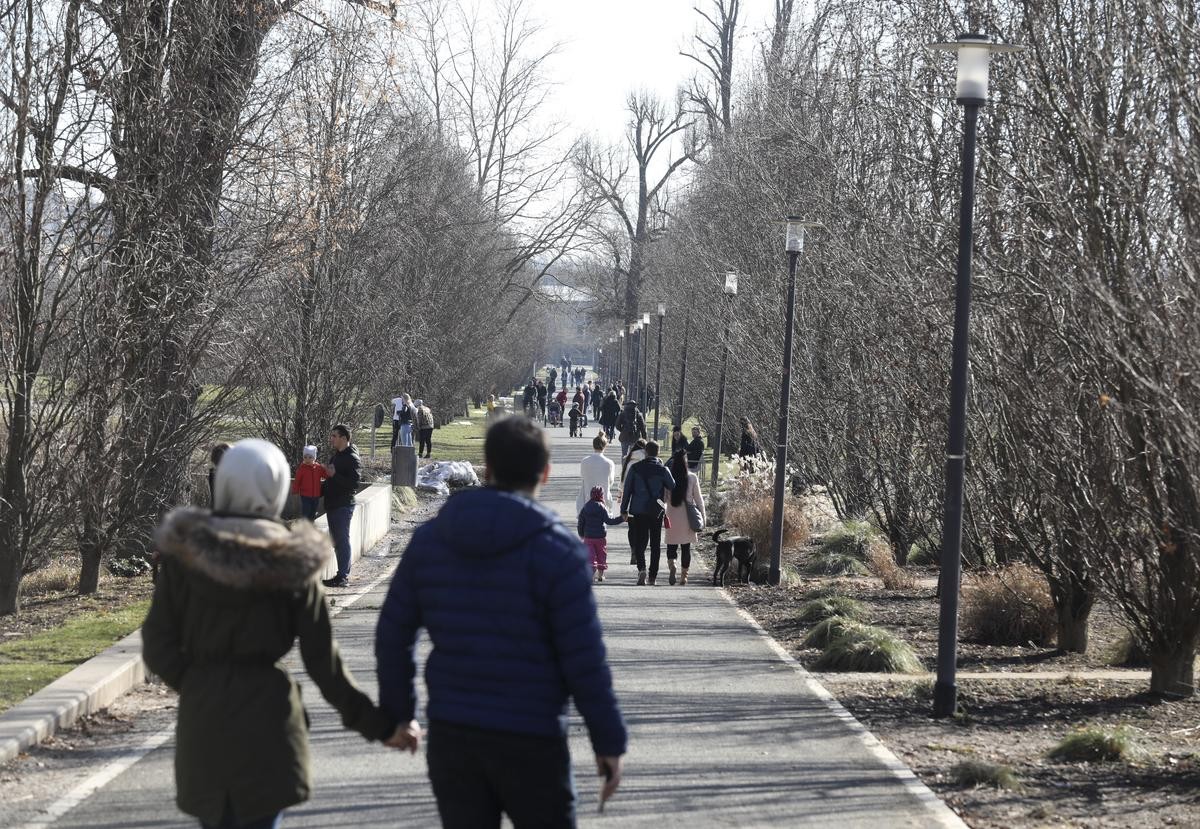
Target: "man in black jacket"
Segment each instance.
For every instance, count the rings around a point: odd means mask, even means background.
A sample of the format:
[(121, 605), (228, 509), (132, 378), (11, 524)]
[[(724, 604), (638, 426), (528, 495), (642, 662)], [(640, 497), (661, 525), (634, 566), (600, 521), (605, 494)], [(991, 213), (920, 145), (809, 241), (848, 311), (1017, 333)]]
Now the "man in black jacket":
[[(628, 467), (624, 481), (621, 505), (621, 513), (629, 525), (629, 538), (638, 568), (638, 585), (655, 585), (660, 558), (661, 541), (664, 513), (662, 504), (674, 488), (675, 481), (671, 473), (658, 458), (659, 447), (656, 441), (649, 441), (646, 445), (646, 458)], [(651, 557), (648, 583), (645, 555), (648, 544), (650, 548)]]
[(351, 566), (350, 528), (355, 505), (355, 495), (361, 479), (361, 460), (357, 448), (351, 443), (351, 433), (349, 427), (343, 424), (336, 424), (331, 431), (328, 442), (335, 452), (326, 468), (330, 475), (323, 483), (323, 493), (328, 527), (334, 546), (338, 569), (336, 576), (323, 582), (326, 587), (347, 587)]

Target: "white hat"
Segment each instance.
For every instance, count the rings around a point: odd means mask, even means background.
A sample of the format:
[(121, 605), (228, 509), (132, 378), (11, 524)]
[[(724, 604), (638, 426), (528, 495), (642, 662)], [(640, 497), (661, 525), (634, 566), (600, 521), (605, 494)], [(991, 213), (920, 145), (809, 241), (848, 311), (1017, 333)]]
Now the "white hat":
[(417, 399), (413, 402), (415, 406), (419, 407), (423, 406), (424, 402), (423, 399)]
[(316, 458), (318, 454), (318, 450), (317, 446), (313, 445), (307, 445), (303, 447), (303, 456), (306, 457)]
[(213, 512), (270, 519), (279, 519), (286, 501), (291, 477), (290, 468), (282, 452), (274, 445), (264, 440), (251, 438), (239, 441), (225, 453), (214, 473)]

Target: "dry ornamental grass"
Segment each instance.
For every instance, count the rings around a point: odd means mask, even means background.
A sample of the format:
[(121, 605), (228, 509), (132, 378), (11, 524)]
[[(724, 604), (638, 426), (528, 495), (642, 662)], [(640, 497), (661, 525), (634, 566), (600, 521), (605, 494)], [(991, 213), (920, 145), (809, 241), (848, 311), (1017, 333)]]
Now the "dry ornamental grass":
[(1055, 640), (1057, 619), (1048, 584), (1042, 573), (1025, 564), (1014, 564), (995, 572), (970, 575), (965, 580), (962, 593), (962, 621), (965, 638), (975, 642), (997, 645), (1016, 645), (1031, 644), (1043, 646)]

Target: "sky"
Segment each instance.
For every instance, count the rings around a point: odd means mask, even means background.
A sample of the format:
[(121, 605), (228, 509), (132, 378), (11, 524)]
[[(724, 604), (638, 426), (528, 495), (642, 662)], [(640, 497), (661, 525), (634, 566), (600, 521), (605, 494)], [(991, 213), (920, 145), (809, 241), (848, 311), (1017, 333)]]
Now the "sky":
[[(553, 64), (553, 78), (558, 84), (552, 100), (569, 133), (592, 133), (608, 141), (621, 140), (626, 122), (625, 99), (630, 90), (646, 88), (671, 101), (677, 88), (699, 69), (696, 63), (678, 53), (691, 47), (691, 38), (700, 19), (693, 8), (707, 5), (710, 0), (526, 0), (529, 15), (543, 22), (546, 37), (563, 45)], [(750, 60), (773, 11), (773, 0), (743, 0), (738, 47), (741, 61)]]

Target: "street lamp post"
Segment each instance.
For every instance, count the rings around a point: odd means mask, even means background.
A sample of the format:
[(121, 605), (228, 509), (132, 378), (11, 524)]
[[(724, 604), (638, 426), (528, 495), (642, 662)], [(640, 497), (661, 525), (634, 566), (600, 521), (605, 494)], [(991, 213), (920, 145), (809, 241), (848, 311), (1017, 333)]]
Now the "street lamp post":
[(630, 349), (630, 358), (628, 372), (628, 379), (626, 399), (635, 392), (637, 380), (637, 372), (639, 363), (638, 356), (638, 350), (640, 347), (640, 337), (636, 336), (638, 331), (639, 323), (631, 323), (628, 327), (629, 333)]
[(790, 215), (787, 219), (785, 249), (788, 256), (788, 289), (785, 314), (784, 348), (779, 417), (775, 463), (774, 500), (771, 533), (771, 555), (769, 573), (769, 584), (776, 585), (780, 584), (783, 540), (784, 495), (789, 422), (789, 415), (794, 322), (796, 273), (798, 259), (803, 250), (806, 229), (814, 224)]
[(690, 317), (692, 298), (690, 296), (685, 318), (685, 327), (681, 359), (680, 380), (679, 384), (676, 421), (682, 429), (684, 419), (685, 394), (687, 365), (687, 356), (690, 332)]
[(619, 349), (614, 380), (618, 382), (624, 377), (623, 371), (626, 364), (625, 349), (626, 338), (624, 328), (618, 332)]
[(642, 352), (641, 381), (639, 389), (642, 402), (641, 408), (644, 416), (648, 411), (649, 405), (648, 362), (648, 350), (646, 340), (650, 324), (650, 314), (643, 314), (640, 321), (642, 334), (640, 335)]
[(949, 423), (946, 457), (946, 485), (944, 508), (937, 673), (934, 691), (933, 716), (950, 717), (956, 711), (956, 662), (959, 594), (961, 575), (961, 543), (966, 444), (966, 411), (969, 363), (969, 337), (975, 161), (978, 112), (988, 99), (988, 71), (992, 52), (1017, 52), (1020, 47), (992, 43), (988, 37), (980, 34), (963, 34), (953, 43), (930, 44), (932, 49), (957, 52), (956, 100), (964, 109), (964, 134), (961, 156), (962, 175), (954, 330), (953, 334)]
[(726, 396), (726, 382), (729, 353), (730, 327), (734, 303), (738, 287), (738, 274), (732, 270), (725, 273), (724, 293), (728, 298), (729, 308), (726, 314), (726, 323), (724, 328), (722, 365), (719, 378), (719, 387), (715, 443), (712, 449), (711, 491), (715, 493), (719, 474)]
[(663, 327), (666, 310), (665, 303), (659, 302), (657, 307), (658, 317), (657, 353), (656, 368), (656, 377), (654, 387), (655, 409), (653, 425), (655, 439), (657, 439), (659, 426), (659, 412), (661, 408), (661, 390), (662, 342)]

